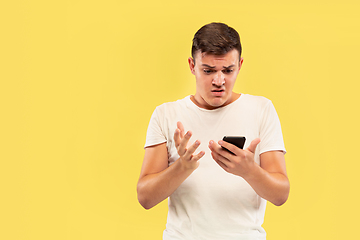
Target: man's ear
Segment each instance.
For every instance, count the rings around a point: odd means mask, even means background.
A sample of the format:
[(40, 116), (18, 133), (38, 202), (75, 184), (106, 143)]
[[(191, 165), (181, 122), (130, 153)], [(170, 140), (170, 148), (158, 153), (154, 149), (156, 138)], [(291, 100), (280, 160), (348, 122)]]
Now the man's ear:
[(195, 69), (194, 71), (195, 64), (194, 59), (190, 57), (188, 59), (189, 66), (191, 71), (191, 73), (195, 75)]
[(243, 59), (244, 58), (240, 57), (239, 64), (239, 70), (240, 70), (243, 63)]

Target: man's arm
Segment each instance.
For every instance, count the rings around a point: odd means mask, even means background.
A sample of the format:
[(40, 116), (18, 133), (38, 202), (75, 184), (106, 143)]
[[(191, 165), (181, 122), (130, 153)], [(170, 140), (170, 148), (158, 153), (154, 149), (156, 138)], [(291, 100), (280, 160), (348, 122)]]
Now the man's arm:
[[(219, 145), (212, 141), (210, 141), (209, 147), (212, 152), (212, 156), (217, 163), (226, 171), (233, 174), (243, 177), (248, 182), (258, 195), (278, 206), (284, 204), (287, 200), (289, 193), (290, 186), (286, 171), (285, 160), (283, 152), (279, 151), (271, 151), (260, 154), (260, 166), (254, 162), (254, 155), (256, 147), (260, 141), (260, 139), (253, 140), (248, 148), (244, 150), (240, 149), (229, 143), (223, 141), (219, 141)], [(221, 145), (235, 154), (234, 155), (221, 148)]]
[(178, 127), (174, 135), (175, 144), (180, 158), (174, 162), (171, 166), (168, 166), (168, 157), (166, 143), (161, 144), (145, 148), (145, 154), (139, 180), (137, 185), (138, 201), (145, 209), (150, 209), (171, 195), (180, 185), (198, 166), (198, 161), (205, 153), (201, 152), (196, 155), (192, 155), (201, 143), (197, 141), (188, 148), (187, 147), (188, 142), (192, 134), (188, 131), (184, 136), (184, 130), (182, 125), (179, 121)]
[(290, 186), (286, 171), (284, 153), (281, 151), (270, 151), (264, 153), (260, 155), (260, 163), (254, 173), (249, 175), (246, 180), (255, 190), (261, 197), (273, 203), (274, 205), (279, 206), (283, 204), (287, 201), (289, 194)]

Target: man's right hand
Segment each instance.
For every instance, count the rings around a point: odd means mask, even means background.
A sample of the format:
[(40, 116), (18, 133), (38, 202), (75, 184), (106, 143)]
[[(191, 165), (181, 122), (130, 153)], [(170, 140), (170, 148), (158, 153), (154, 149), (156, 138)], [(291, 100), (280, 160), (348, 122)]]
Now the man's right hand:
[(180, 159), (179, 160), (183, 167), (194, 170), (195, 169), (199, 166), (199, 164), (198, 160), (202, 157), (203, 157), (205, 153), (206, 152), (202, 151), (194, 156), (194, 153), (199, 146), (201, 141), (197, 140), (188, 148), (187, 149), (188, 143), (192, 135), (191, 131), (186, 132), (186, 135), (185, 133), (183, 125), (181, 122), (177, 122), (177, 128), (175, 131), (174, 136), (175, 146), (180, 157)]
[(157, 145), (146, 147), (143, 164), (138, 183), (137, 185), (138, 199), (141, 205), (146, 209), (151, 208), (170, 196), (182, 183), (199, 165), (198, 160), (206, 153), (202, 151), (196, 155), (193, 154), (200, 144), (199, 140), (187, 148), (187, 145), (191, 136), (191, 132), (184, 134), (184, 126), (178, 121), (176, 130), (174, 136), (175, 145), (180, 158), (176, 160), (172, 165), (168, 166), (168, 155), (166, 143), (162, 143)]

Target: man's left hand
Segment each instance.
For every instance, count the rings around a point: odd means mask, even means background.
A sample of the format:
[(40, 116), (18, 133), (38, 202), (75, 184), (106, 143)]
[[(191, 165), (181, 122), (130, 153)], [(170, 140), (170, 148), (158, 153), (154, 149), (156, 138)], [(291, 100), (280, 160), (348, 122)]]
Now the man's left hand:
[[(256, 138), (250, 143), (249, 147), (243, 150), (230, 143), (220, 140), (217, 145), (212, 139), (209, 143), (209, 147), (211, 151), (211, 154), (213, 158), (225, 171), (245, 178), (257, 167), (254, 158), (255, 149), (260, 142), (260, 138)], [(227, 149), (223, 149), (223, 147)], [(229, 151), (225, 150), (228, 149)]]

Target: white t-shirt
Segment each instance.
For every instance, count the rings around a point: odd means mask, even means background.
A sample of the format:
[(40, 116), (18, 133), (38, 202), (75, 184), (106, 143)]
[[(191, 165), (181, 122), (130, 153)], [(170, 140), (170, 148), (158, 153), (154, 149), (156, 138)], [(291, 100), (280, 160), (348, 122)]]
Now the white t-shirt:
[(169, 198), (169, 209), (166, 227), (163, 236), (163, 240), (220, 239), (232, 240), (259, 239), (266, 239), (266, 233), (261, 226), (264, 219), (266, 200), (262, 199), (243, 178), (226, 172), (212, 159), (208, 145), (210, 140), (219, 141), (225, 136), (246, 136), (244, 149), (248, 147), (252, 140), (259, 137), (261, 141), (256, 149), (255, 156), (256, 163), (260, 164), (260, 154), (269, 151), (279, 150), (285, 152), (281, 128), (277, 114), (271, 101), (263, 97), (242, 94), (237, 100), (226, 106), (212, 110), (201, 109), (191, 101), (189, 96), (180, 100), (163, 104), (156, 108), (151, 118), (148, 128), (145, 147), (151, 146), (166, 142), (168, 152), (169, 166), (179, 158), (173, 138), (177, 125), (177, 121), (181, 121), (186, 131), (191, 130), (193, 134), (188, 144), (192, 144), (196, 140), (200, 140), (201, 144), (195, 153), (205, 150), (205, 154), (200, 160), (200, 165), (177, 189)]

